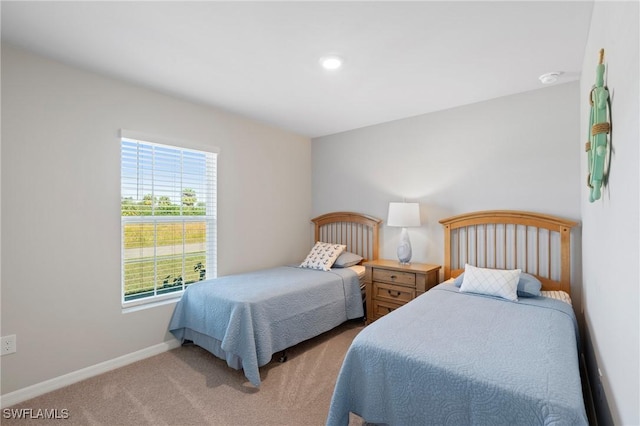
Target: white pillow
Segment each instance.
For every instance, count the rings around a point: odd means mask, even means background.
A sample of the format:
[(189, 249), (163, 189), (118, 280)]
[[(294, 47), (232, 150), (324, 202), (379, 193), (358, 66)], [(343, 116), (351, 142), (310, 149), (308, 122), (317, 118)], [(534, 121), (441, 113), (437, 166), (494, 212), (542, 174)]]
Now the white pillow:
[(521, 272), (521, 269), (507, 270), (479, 268), (465, 263), (465, 271), (463, 280), (459, 290), (462, 292), (469, 292), (501, 297), (513, 301), (517, 301), (517, 287)]
[(346, 249), (346, 245), (326, 243), (318, 241), (307, 256), (300, 266), (303, 268), (318, 269), (320, 270), (329, 271), (331, 267), (340, 254)]

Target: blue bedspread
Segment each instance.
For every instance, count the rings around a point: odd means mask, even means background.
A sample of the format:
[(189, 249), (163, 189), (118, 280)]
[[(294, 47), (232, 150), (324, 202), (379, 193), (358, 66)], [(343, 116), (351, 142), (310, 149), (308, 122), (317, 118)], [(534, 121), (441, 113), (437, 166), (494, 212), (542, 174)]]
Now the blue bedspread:
[(226, 361), (230, 367), (244, 370), (245, 375), (253, 385), (260, 386), (259, 367), (269, 363), (273, 354), (331, 329), (347, 320), (363, 316), (362, 300), (358, 275), (348, 268), (334, 269), (328, 272), (289, 266), (283, 266), (254, 272), (227, 276), (190, 285), (176, 306), (169, 328), (176, 338), (183, 340), (191, 340)]
[(368, 422), (392, 425), (587, 425), (587, 419), (583, 401), (579, 369), (575, 317), (571, 306), (561, 301), (542, 297), (522, 298), (517, 302), (460, 292), (454, 285), (442, 284), (366, 327), (354, 340), (346, 356), (336, 384), (327, 421), (327, 425), (347, 425), (350, 411), (362, 417)]

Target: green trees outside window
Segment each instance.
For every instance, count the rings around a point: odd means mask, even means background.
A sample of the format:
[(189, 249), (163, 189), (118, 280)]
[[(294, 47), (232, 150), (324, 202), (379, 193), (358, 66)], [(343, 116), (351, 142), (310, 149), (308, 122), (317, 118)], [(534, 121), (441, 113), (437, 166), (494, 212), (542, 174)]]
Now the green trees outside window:
[[(148, 223), (142, 222), (124, 224), (125, 278), (125, 301), (152, 295), (155, 287), (159, 294), (182, 290), (182, 286), (206, 279), (206, 256), (205, 252), (206, 236), (206, 221), (200, 221), (181, 223)], [(149, 194), (145, 195), (141, 201), (135, 201), (131, 198), (122, 198), (122, 216), (206, 216), (206, 208), (204, 203), (198, 203), (195, 190), (184, 189), (181, 204), (173, 204), (168, 196), (154, 197)]]

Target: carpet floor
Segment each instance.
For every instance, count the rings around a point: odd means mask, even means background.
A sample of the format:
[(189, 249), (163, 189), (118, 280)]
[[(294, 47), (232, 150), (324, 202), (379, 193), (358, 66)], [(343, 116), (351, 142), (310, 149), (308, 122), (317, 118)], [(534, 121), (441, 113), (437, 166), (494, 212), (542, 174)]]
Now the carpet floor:
[[(46, 420), (39, 418), (16, 419), (6, 418), (6, 408), (3, 412), (2, 425), (132, 425), (321, 425), (325, 423), (337, 375), (350, 343), (363, 327), (362, 321), (350, 321), (322, 335), (299, 344), (287, 350), (288, 360), (284, 363), (278, 362), (279, 354), (275, 355), (270, 363), (260, 369), (262, 383), (259, 390), (252, 386), (240, 371), (229, 368), (225, 362), (194, 345), (184, 346), (77, 383), (8, 408), (30, 410), (28, 416), (36, 418), (40, 410), (48, 410), (66, 418)], [(350, 425), (362, 424), (355, 416), (350, 420)]]

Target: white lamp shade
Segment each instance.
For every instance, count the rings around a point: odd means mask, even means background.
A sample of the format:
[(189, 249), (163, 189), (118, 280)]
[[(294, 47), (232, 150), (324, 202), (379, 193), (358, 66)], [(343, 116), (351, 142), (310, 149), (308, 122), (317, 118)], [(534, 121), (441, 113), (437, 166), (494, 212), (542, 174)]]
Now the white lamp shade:
[(410, 203), (390, 202), (389, 207), (387, 225), (395, 227), (415, 227), (420, 226), (420, 212), (418, 203)]

